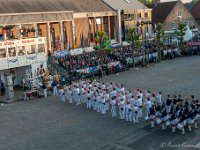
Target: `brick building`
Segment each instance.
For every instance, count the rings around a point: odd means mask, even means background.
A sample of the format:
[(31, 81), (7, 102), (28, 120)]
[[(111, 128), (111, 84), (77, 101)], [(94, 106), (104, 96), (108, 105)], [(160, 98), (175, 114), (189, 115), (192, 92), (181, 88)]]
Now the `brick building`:
[(152, 17), (152, 19), (153, 23), (157, 23), (160, 22), (164, 24), (164, 29), (169, 31), (172, 30), (177, 29), (177, 23), (181, 21), (185, 22), (189, 27), (198, 27), (198, 25), (195, 19), (192, 15), (184, 5), (181, 1), (182, 0), (178, 0), (178, 1), (167, 2), (163, 3), (158, 3), (153, 6)]
[(200, 0), (192, 7), (191, 12), (191, 13), (198, 23), (199, 27), (200, 25)]

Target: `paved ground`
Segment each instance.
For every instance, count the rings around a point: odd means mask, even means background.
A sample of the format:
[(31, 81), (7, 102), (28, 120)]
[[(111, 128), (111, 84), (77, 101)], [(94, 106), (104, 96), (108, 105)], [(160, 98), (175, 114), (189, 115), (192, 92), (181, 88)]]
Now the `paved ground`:
[[(185, 150), (200, 149), (200, 128), (189, 133), (182, 135), (178, 131), (176, 135), (169, 130), (162, 132), (159, 126), (151, 130), (147, 123), (143, 121), (138, 124), (127, 123), (118, 119), (112, 119), (109, 115), (103, 116), (92, 111), (86, 110), (85, 105), (77, 106), (59, 102), (58, 97), (50, 97), (47, 99), (41, 99), (28, 101), (26, 102), (22, 101), (15, 103), (5, 105), (0, 108), (0, 150), (161, 150), (171, 150), (176, 149)], [(163, 62), (149, 68), (132, 69), (126, 72), (121, 73), (118, 75), (112, 75), (104, 78), (103, 82), (114, 82), (114, 81), (125, 84), (126, 88), (137, 88), (148, 89), (157, 91), (161, 91), (166, 95), (167, 93), (176, 94), (182, 93), (185, 97), (193, 94), (200, 98), (199, 88), (200, 89), (200, 56), (193, 56), (195, 57), (180, 58), (173, 60)]]

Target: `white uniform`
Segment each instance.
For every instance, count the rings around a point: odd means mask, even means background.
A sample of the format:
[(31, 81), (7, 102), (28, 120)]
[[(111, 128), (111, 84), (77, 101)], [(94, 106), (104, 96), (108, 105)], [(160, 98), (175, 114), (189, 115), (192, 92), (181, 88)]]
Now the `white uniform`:
[(148, 99), (145, 103), (146, 115), (147, 116), (148, 116), (150, 112), (150, 108), (152, 107), (151, 101), (149, 100)]
[(157, 96), (157, 101), (158, 105), (160, 105), (161, 107), (162, 103), (162, 96), (163, 95), (159, 94)]
[(125, 119), (125, 106), (124, 101), (122, 101), (118, 103), (119, 109), (120, 120), (121, 119)]
[(126, 121), (132, 121), (132, 112), (131, 105), (130, 104), (126, 104), (125, 107), (125, 111)]
[(111, 103), (111, 111), (112, 117), (116, 117), (117, 116), (116, 109), (116, 100), (112, 99), (114, 100), (111, 100), (110, 105)]
[(138, 117), (139, 119), (139, 107), (135, 105), (134, 104), (132, 112), (133, 120), (134, 123), (138, 123), (139, 121)]

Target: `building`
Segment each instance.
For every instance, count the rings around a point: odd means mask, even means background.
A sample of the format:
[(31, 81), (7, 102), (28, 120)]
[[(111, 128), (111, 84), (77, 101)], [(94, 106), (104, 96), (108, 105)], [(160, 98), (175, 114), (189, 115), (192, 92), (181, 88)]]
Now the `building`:
[(74, 27), (74, 41), (75, 48), (78, 48), (82, 46), (85, 47), (93, 46), (94, 44), (94, 40), (96, 32), (101, 31), (102, 31), (106, 32), (109, 37), (110, 41), (111, 40), (117, 41), (117, 28), (116, 24), (117, 18), (117, 14), (113, 9), (108, 6), (101, 0), (71, 0), (74, 5), (76, 5), (76, 9), (73, 9)]
[[(195, 19), (184, 5), (181, 1), (182, 0), (177, 0), (179, 1), (166, 2), (162, 3), (158, 3), (153, 6), (152, 15), (152, 21), (153, 23), (157, 23), (160, 22), (164, 24), (164, 30), (166, 30), (168, 31), (177, 29), (177, 26), (178, 22), (182, 21), (186, 23), (189, 27), (197, 27), (197, 23)], [(161, 14), (163, 15), (160, 15)]]
[[(140, 25), (142, 21), (151, 22), (151, 13), (152, 9), (148, 8), (137, 0), (103, 0), (106, 4), (118, 12), (118, 35), (119, 39), (118, 41), (120, 42), (124, 40), (126, 40), (126, 35), (128, 27), (129, 28), (133, 28), (138, 29), (138, 22)], [(141, 27), (147, 30), (149, 30), (145, 32), (149, 33), (147, 32), (151, 33), (151, 26), (147, 24), (148, 27)]]
[(83, 34), (84, 40), (84, 46), (88, 46), (88, 41), (94, 41), (94, 35), (97, 31), (102, 30), (108, 33), (110, 39), (116, 39), (116, 28), (110, 28), (115, 24), (116, 16), (116, 12), (105, 4), (100, 0), (57, 0), (56, 2), (53, 0), (28, 0), (30, 1), (23, 0), (19, 1), (7, 0), (9, 1), (4, 0), (0, 2), (3, 7), (0, 11), (0, 17), (1, 15), (0, 23), (1, 27), (0, 29), (0, 33), (7, 34), (7, 38), (30, 38), (40, 36), (47, 37), (47, 46), (48, 50), (52, 50), (63, 49), (67, 47), (74, 48), (80, 47), (81, 43), (81, 37)]
[(117, 13), (100, 0), (57, 0), (55, 3), (55, 0), (22, 0), (18, 1), (8, 0), (1, 0), (0, 3), (2, 7), (0, 11), (0, 61), (1, 65), (0, 70), (1, 75), (7, 72), (11, 69), (15, 72), (15, 84), (19, 84), (21, 82), (21, 78), (27, 74), (27, 70), (29, 70), (29, 74), (32, 74), (32, 78), (34, 78), (39, 70), (43, 69), (47, 69), (47, 51), (60, 50), (69, 48), (74, 49), (72, 48), (86, 47), (93, 43), (96, 32), (102, 30), (108, 33), (109, 39), (116, 39), (117, 37), (116, 32), (118, 27), (115, 27), (116, 17)]
[(191, 12), (191, 13), (198, 23), (199, 27), (200, 25), (200, 1), (199, 1), (192, 7)]

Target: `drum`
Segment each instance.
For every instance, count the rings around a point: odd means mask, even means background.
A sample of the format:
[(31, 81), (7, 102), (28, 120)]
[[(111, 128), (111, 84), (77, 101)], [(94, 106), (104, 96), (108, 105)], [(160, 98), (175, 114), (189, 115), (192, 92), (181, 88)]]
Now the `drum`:
[(194, 124), (194, 120), (190, 118), (187, 119), (187, 124)]
[(149, 119), (149, 117), (147, 116), (145, 116), (145, 121), (148, 121)]
[(180, 131), (183, 127), (183, 125), (179, 123), (178, 122), (177, 127)]
[(171, 124), (170, 121), (166, 121), (165, 125), (168, 126)]
[(162, 122), (160, 118), (156, 118), (156, 123), (159, 124)]
[(27, 92), (26, 94), (29, 99), (32, 95), (32, 93), (31, 92)]
[(170, 118), (169, 117), (168, 115), (164, 117), (163, 120), (166, 121)]
[(173, 125), (176, 125), (177, 124), (179, 120), (177, 118), (171, 121), (172, 126)]

